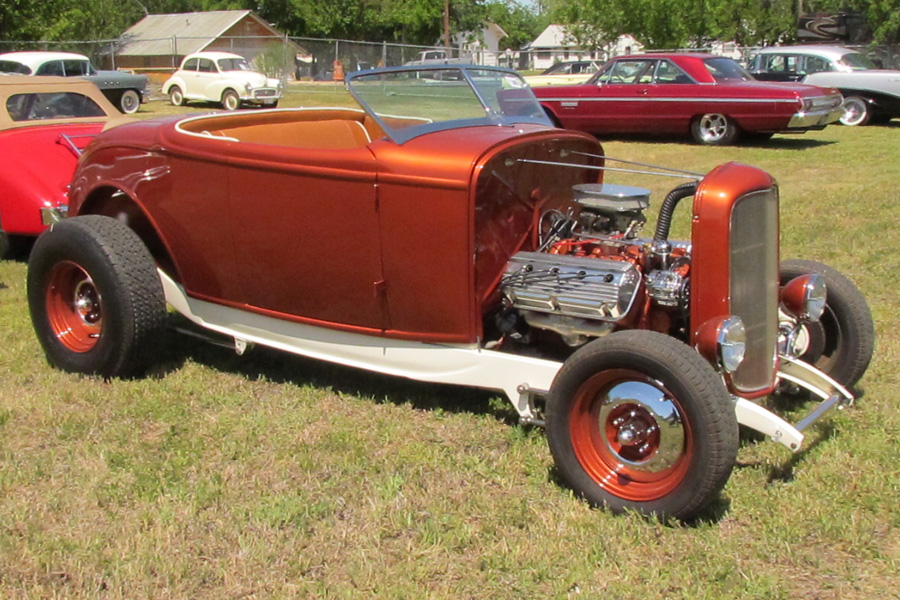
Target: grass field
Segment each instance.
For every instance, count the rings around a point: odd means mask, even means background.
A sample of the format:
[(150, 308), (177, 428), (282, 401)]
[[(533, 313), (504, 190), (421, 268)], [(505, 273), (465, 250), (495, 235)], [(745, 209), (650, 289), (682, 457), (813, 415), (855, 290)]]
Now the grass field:
[[(702, 521), (689, 525), (666, 524), (591, 509), (558, 483), (542, 430), (516, 425), (513, 411), (494, 394), (393, 379), (258, 349), (246, 356), (173, 335), (158, 374), (143, 380), (110, 382), (62, 373), (48, 367), (32, 331), (25, 296), (25, 263), (0, 262), (0, 598), (198, 599), (279, 598), (603, 598), (647, 600), (669, 598), (863, 599), (900, 598), (900, 410), (898, 406), (900, 239), (897, 229), (900, 170), (900, 121), (889, 126), (829, 129), (801, 136), (778, 136), (763, 145), (707, 149), (678, 141), (605, 141), (608, 155), (702, 171), (732, 159), (770, 170), (781, 184), (783, 256), (819, 259), (847, 273), (869, 298), (877, 328), (876, 358), (860, 385), (858, 404), (815, 425), (807, 449), (795, 455), (770, 442), (745, 441), (722, 497)], [(338, 86), (291, 90), (284, 105), (330, 105), (349, 101)], [(655, 208), (672, 181), (612, 176), (609, 181), (652, 187)], [(185, 111), (155, 100), (142, 108), (141, 116)], [(685, 232), (684, 214), (675, 229)]]

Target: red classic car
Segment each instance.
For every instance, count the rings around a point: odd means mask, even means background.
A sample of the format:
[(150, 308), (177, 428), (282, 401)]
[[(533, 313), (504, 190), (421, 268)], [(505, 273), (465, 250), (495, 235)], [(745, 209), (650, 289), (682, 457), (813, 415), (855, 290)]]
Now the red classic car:
[[(592, 504), (668, 517), (695, 515), (717, 496), (733, 468), (741, 423), (796, 451), (807, 428), (830, 408), (852, 402), (850, 387), (864, 374), (872, 354), (874, 331), (866, 301), (847, 278), (818, 262), (779, 260), (778, 187), (768, 173), (730, 162), (705, 175), (667, 172), (688, 179), (666, 196), (652, 237), (640, 237), (648, 201), (646, 190), (602, 183), (609, 157), (589, 134), (553, 128), (523, 80), (511, 70), (472, 66), (385, 69), (351, 74), (347, 84), (364, 109), (287, 109), (158, 119), (126, 124), (99, 135), (88, 146), (73, 177), (69, 216), (37, 239), (28, 267), (28, 297), (35, 331), (50, 362), (61, 369), (110, 377), (139, 375), (159, 358), (169, 306), (204, 330), (229, 337), (240, 354), (252, 343), (396, 376), (498, 390), (509, 398), (523, 422), (546, 424), (550, 449), (563, 480)], [(810, 390), (821, 402), (798, 424), (787, 423), (760, 401), (785, 386)], [(669, 240), (671, 217), (682, 200), (693, 214), (692, 241)]]
[(842, 98), (839, 91), (798, 84), (776, 84), (756, 81), (733, 59), (699, 53), (687, 54), (673, 53), (623, 56), (611, 60), (588, 82), (578, 85), (534, 88), (534, 92), (549, 116), (557, 125), (598, 135), (619, 134), (691, 134), (698, 143), (710, 145), (725, 145), (734, 143), (743, 135), (763, 140), (775, 133), (799, 133), (822, 128), (840, 118)]
[(56, 77), (27, 78), (16, 76), (1, 76), (0, 81), (0, 170), (0, 259), (12, 255), (25, 239), (36, 237), (65, 208), (67, 191), (79, 154), (90, 138), (102, 130), (111, 116), (119, 114), (95, 85), (86, 81)]

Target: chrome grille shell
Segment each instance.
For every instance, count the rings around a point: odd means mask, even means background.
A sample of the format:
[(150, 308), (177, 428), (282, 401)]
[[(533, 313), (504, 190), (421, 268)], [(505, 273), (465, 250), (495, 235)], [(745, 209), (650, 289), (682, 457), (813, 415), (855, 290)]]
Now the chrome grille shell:
[(729, 289), (731, 313), (742, 317), (747, 333), (745, 360), (731, 377), (732, 384), (738, 391), (748, 394), (769, 389), (774, 381), (777, 355), (779, 272), (779, 230), (778, 197), (775, 187), (743, 195), (735, 201), (731, 213), (729, 239)]

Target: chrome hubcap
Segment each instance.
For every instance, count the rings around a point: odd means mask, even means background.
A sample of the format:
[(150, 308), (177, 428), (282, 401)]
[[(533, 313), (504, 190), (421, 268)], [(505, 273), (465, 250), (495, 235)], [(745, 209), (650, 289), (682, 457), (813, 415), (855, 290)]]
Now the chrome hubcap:
[(660, 472), (672, 467), (683, 454), (685, 447), (685, 435), (683, 421), (676, 403), (659, 388), (644, 382), (630, 381), (615, 385), (609, 389), (601, 400), (602, 406), (599, 412), (600, 430), (606, 432), (604, 441), (609, 452), (624, 464), (637, 471), (650, 472)]
[(716, 141), (723, 138), (727, 130), (727, 120), (723, 115), (715, 114), (705, 115), (701, 118), (700, 124), (701, 132), (704, 139), (708, 141)]

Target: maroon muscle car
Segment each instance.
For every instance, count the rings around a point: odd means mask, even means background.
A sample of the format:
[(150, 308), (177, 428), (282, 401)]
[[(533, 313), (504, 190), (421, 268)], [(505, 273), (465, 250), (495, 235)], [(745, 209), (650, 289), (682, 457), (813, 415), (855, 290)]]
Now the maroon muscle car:
[[(811, 261), (779, 261), (778, 187), (768, 173), (730, 162), (705, 175), (668, 171), (685, 179), (663, 201), (653, 235), (641, 237), (648, 191), (602, 182), (609, 158), (592, 135), (552, 127), (524, 81), (515, 72), (494, 68), (454, 65), (387, 69), (349, 74), (347, 84), (364, 109), (289, 109), (167, 118), (122, 125), (92, 140), (73, 178), (69, 217), (38, 238), (28, 266), (28, 297), (35, 331), (50, 362), (61, 369), (110, 377), (140, 375), (159, 357), (169, 306), (204, 330), (230, 338), (239, 354), (251, 343), (396, 376), (496, 390), (508, 397), (524, 423), (545, 424), (551, 452), (563, 481), (592, 504), (682, 519), (701, 511), (718, 495), (733, 468), (741, 423), (796, 451), (807, 427), (832, 407), (847, 404), (872, 355), (874, 331), (866, 301), (851, 282), (833, 269)], [(809, 390), (821, 400), (802, 421), (791, 425), (760, 402), (785, 385)], [(668, 226), (678, 205), (693, 213), (692, 241), (670, 240)]]
[(40, 234), (49, 223), (57, 219), (67, 202), (67, 188), (82, 148), (87, 145), (88, 140), (101, 131), (111, 117), (119, 114), (94, 84), (83, 80), (58, 77), (29, 78), (16, 76), (2, 76), (0, 80), (0, 206), (0, 259), (13, 255), (28, 240)]
[(692, 135), (697, 143), (709, 145), (727, 145), (735, 142), (742, 136), (765, 140), (775, 133), (799, 133), (822, 128), (840, 118), (842, 97), (837, 90), (798, 84), (776, 84), (756, 81), (733, 59), (705, 54), (660, 53), (617, 57), (611, 60), (591, 79), (580, 85), (533, 88), (534, 92), (547, 113), (557, 125), (603, 136), (613, 134), (645, 134)]

